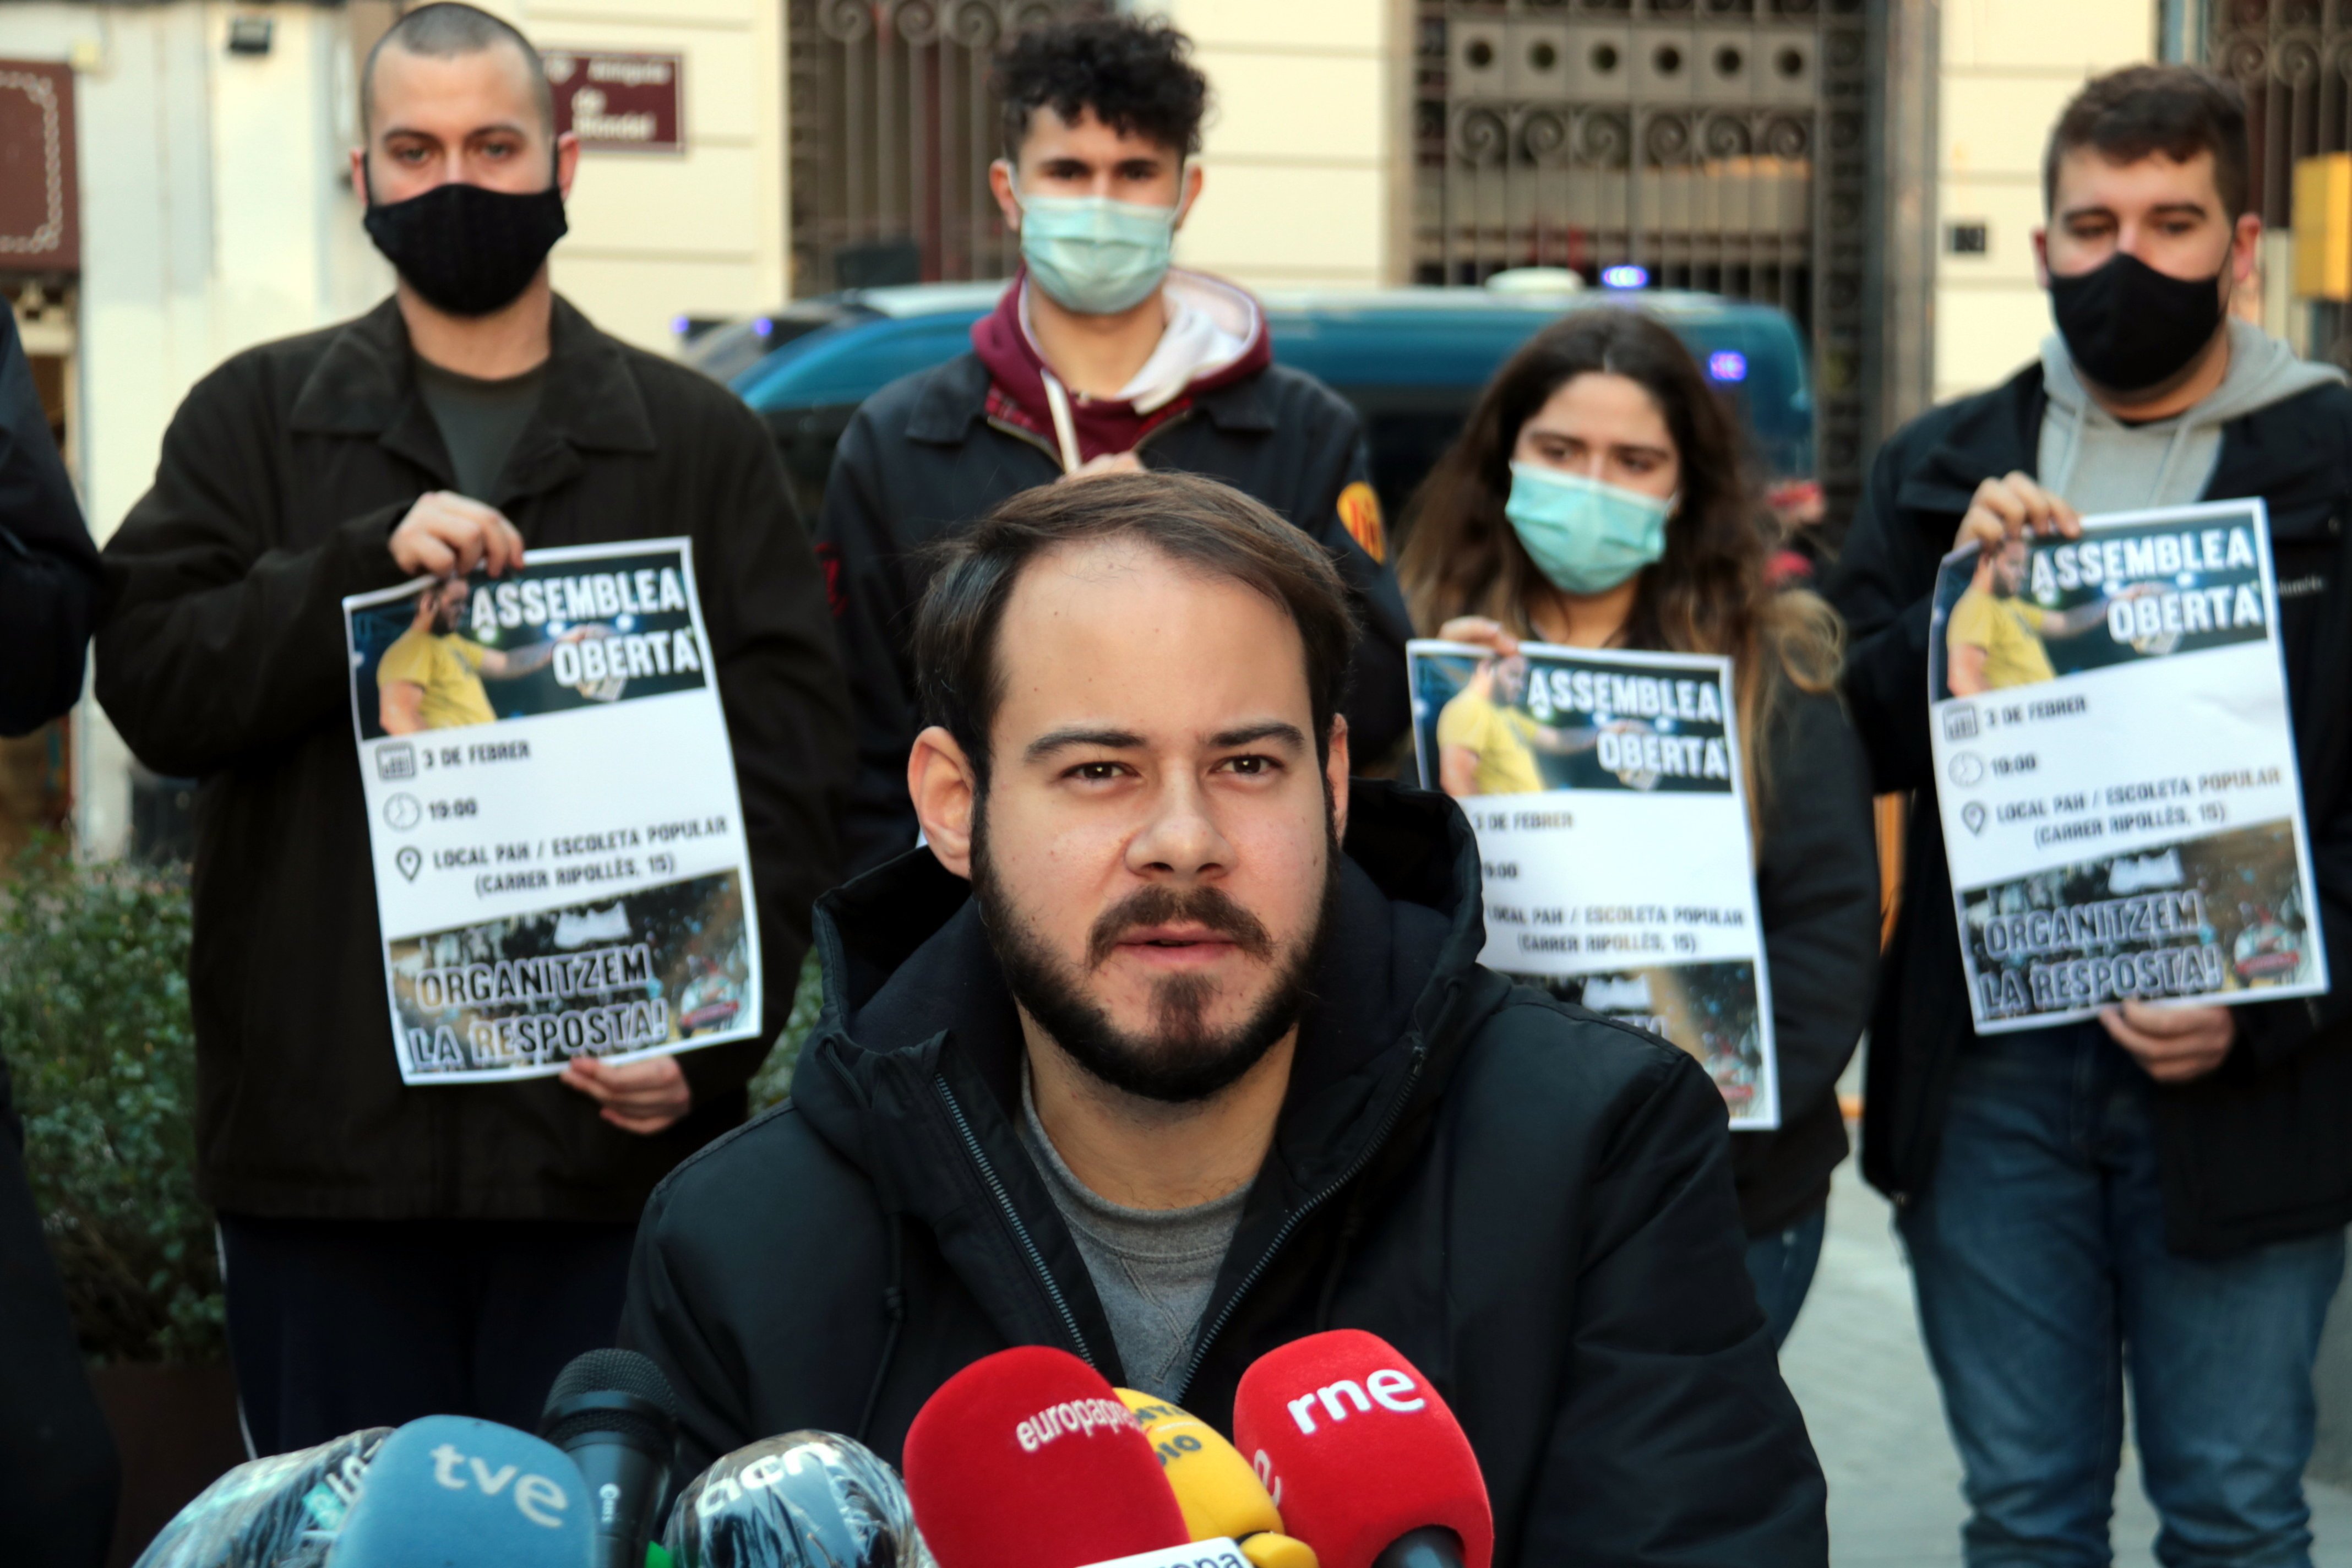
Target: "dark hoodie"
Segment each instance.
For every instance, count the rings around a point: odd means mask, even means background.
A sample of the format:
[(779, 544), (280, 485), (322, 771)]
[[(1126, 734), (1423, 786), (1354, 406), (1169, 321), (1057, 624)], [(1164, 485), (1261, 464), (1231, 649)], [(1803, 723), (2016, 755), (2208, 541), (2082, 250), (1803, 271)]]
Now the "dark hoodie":
[[(1498, 1564), (1802, 1564), (1826, 1562), (1823, 1481), (1745, 1275), (1721, 1099), (1693, 1059), (1644, 1035), (1507, 983), (1475, 963), (1484, 939), (1475, 845), (1459, 811), (1442, 796), (1358, 783), (1334, 929), (1317, 976), (1272, 1153), (1252, 1189), (1177, 1394), (1191, 1411), (1228, 1431), (1241, 1373), (1266, 1351), (1321, 1329), (1355, 1326), (1382, 1335), (1433, 1379), (1470, 1435), (1496, 1510)], [(1018, 1343), (1067, 1347), (1117, 1383), (1126, 1375), (1080, 1254), (1016, 1132), (1021, 1040), (1017, 1019), (964, 884), (917, 851), (827, 897), (817, 912), (827, 1004), (787, 1104), (709, 1148), (664, 1183), (643, 1221), (620, 1342), (660, 1362), (684, 1411), (681, 1479), (752, 1438), (803, 1426), (852, 1433), (896, 1462), (913, 1416), (943, 1381), (979, 1357)]]
[(1019, 280), (972, 331), (974, 351), (889, 384), (858, 408), (837, 446), (817, 532), (857, 725), (857, 768), (838, 832), (850, 871), (868, 870), (914, 844), (917, 827), (906, 790), (906, 763), (918, 727), (908, 635), (929, 571), (925, 548), (968, 527), (1000, 502), (1104, 453), (1133, 451), (1148, 468), (1199, 474), (1233, 486), (1293, 523), (1333, 553), (1362, 626), (1346, 710), (1358, 766), (1373, 768), (1402, 743), (1408, 721), (1403, 646), (1412, 632), (1391, 570), (1359, 541), (1340, 513), (1343, 494), (1363, 535), (1382, 549), (1362, 433), (1354, 409), (1315, 378), (1274, 362), (1264, 313), (1244, 290), (1194, 274), (1171, 273), (1165, 295), (1182, 309), (1130, 399), (1069, 400), (1076, 453), (1065, 453), (1045, 393), (1043, 363), (1021, 321)]

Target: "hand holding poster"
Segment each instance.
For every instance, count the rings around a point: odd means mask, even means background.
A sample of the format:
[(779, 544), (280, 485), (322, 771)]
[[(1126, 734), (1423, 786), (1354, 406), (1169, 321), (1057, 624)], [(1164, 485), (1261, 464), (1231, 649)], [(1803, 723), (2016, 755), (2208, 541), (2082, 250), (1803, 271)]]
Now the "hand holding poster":
[(2084, 1018), (2125, 999), (2222, 1005), (2326, 992), (2325, 954), (2313, 929), (2313, 879), (2273, 610), (2275, 600), (2264, 506), (2258, 499), (2084, 519), (2082, 539), (2013, 540), (1997, 553), (1969, 546), (1946, 558), (1936, 589), (1929, 652), (1930, 744), (1976, 1029), (1986, 1034)]
[(555, 1075), (577, 1055), (620, 1061), (757, 1036), (763, 996), (750, 868), (730, 742), (713, 680), (688, 540), (531, 551), (528, 564), (496, 579), (425, 580), (344, 601), (353, 706), (396, 1052), (404, 1081), (415, 1085)]
[(1482, 963), (1503, 973), (1580, 989), (1583, 1005), (1661, 1034), (1700, 1059), (1725, 1096), (1735, 1129), (1778, 1126), (1777, 1073), (1729, 661), (1717, 657), (1575, 649), (1525, 642), (1511, 658), (1469, 645), (1414, 640), (1407, 648), (1422, 784), (1456, 796), (1472, 823), (1482, 856), (1487, 934)]

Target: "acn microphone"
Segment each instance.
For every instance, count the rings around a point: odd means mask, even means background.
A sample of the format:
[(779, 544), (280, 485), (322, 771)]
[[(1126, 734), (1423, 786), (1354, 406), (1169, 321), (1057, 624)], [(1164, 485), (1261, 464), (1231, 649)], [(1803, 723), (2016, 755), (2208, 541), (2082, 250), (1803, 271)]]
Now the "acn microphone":
[(645, 1355), (626, 1350), (601, 1349), (582, 1353), (564, 1367), (551, 1390), (541, 1418), (539, 1434), (572, 1458), (594, 1500), (595, 1568), (642, 1568), (677, 1450), (677, 1416), (674, 1393), (657, 1365)]
[(1079, 1358), (1055, 1348), (1032, 1346), (1001, 1352), (974, 1363), (943, 1384), (916, 1416), (903, 1449), (906, 1481), (919, 1526), (942, 1568), (1077, 1568), (1185, 1544), (1191, 1540), (1181, 1511), (1136, 1419), (1104, 1379)]
[(1267, 1487), (1290, 1531), (1312, 1545), (1324, 1568), (1490, 1568), (1495, 1541), (1492, 1513), (1482, 1475), (1465, 1435), (1435, 1388), (1402, 1354), (1372, 1333), (1340, 1329), (1310, 1336), (1265, 1354), (1242, 1375), (1234, 1402), (1234, 1441)]
[(591, 1568), (591, 1504), (577, 1468), (562, 1452), (537, 1437), (494, 1423), (467, 1417), (433, 1416), (409, 1423), (394, 1433), (377, 1451), (328, 1559), (327, 1568)]
[(821, 1432), (801, 1431), (762, 1440), (728, 1454), (687, 1486), (672, 1512), (663, 1545), (679, 1568), (931, 1568), (906, 1490), (887, 1464), (851, 1438)]

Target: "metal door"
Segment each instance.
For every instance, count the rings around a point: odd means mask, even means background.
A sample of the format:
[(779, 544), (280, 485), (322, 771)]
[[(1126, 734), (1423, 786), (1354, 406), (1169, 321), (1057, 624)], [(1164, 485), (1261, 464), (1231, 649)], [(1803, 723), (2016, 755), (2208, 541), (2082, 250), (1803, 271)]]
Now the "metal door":
[(1832, 515), (1843, 515), (1858, 491), (1862, 458), (1864, 326), (1871, 158), (1867, 143), (1871, 33), (1864, 0), (1417, 0), (1413, 273), (1423, 283), (1475, 284), (1504, 268), (1550, 266), (1656, 288), (1696, 289), (1780, 305), (1808, 334), (1814, 352), (1821, 476)]
[(846, 286), (1009, 277), (1018, 256), (986, 187), (986, 168), (1001, 149), (1000, 104), (987, 88), (993, 51), (1006, 32), (1070, 12), (1073, 0), (790, 0), (787, 22), (791, 96), (793, 291), (799, 296)]

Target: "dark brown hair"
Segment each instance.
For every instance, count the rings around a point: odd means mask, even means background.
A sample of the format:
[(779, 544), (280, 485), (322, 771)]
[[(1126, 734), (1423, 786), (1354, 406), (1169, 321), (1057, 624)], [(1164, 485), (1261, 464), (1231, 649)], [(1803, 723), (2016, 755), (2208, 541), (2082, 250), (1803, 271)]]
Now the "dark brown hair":
[(1012, 34), (997, 56), (992, 85), (1002, 100), (1005, 156), (1016, 161), (1037, 110), (1049, 107), (1066, 123), (1087, 112), (1119, 134), (1139, 134), (1186, 157), (1198, 153), (1208, 96), (1207, 78), (1190, 62), (1191, 39), (1163, 20), (1105, 14), (1096, 9), (1078, 16), (1026, 27)]
[(1765, 578), (1770, 543), (1742, 467), (1739, 432), (1732, 416), (1675, 332), (1636, 308), (1596, 305), (1579, 309), (1538, 333), (1496, 374), (1459, 437), (1418, 490), (1408, 510), (1409, 531), (1397, 570), (1416, 627), (1426, 636), (1459, 615), (1486, 616), (1525, 637), (1537, 636), (1527, 609), (1532, 596), (1551, 591), (1505, 516), (1512, 458), (1522, 427), (1563, 386), (1580, 374), (1606, 374), (1628, 377), (1646, 390), (1668, 426), (1680, 467), (1679, 504), (1667, 523), (1664, 556), (1643, 571), (1619, 644), (1633, 649), (1729, 655), (1735, 662), (1740, 741), (1754, 817), (1766, 789), (1758, 744), (1783, 679), (1811, 693), (1832, 689), (1842, 657), (1843, 630), (1829, 605), (1811, 593), (1776, 593)]
[(446, 58), (506, 47), (515, 48), (523, 58), (536, 110), (551, 141), (556, 136), (553, 92), (539, 53), (520, 31), (499, 16), (454, 0), (438, 0), (403, 14), (371, 48), (359, 74), (361, 121), (363, 135), (371, 135), (374, 111), (373, 71), (379, 57), (390, 47), (421, 57)]
[(2051, 132), (2043, 162), (2045, 211), (2053, 212), (2058, 167), (2063, 154), (2087, 146), (2112, 162), (2127, 164), (2158, 154), (2184, 163), (2201, 151), (2212, 153), (2216, 186), (2228, 218), (2233, 221), (2247, 209), (2251, 181), (2245, 102), (2236, 85), (2197, 66), (2166, 64), (2132, 66), (2090, 79), (2066, 106)]
[(924, 722), (947, 728), (986, 784), (989, 735), (1003, 693), (996, 647), (999, 625), (1021, 573), (1040, 555), (1060, 547), (1129, 536), (1149, 544), (1183, 571), (1237, 583), (1262, 594), (1286, 611), (1300, 632), (1318, 757), (1326, 757), (1333, 719), (1344, 700), (1356, 628), (1339, 573), (1318, 546), (1260, 503), (1216, 481), (1177, 473), (1108, 474), (1023, 491), (1000, 504), (970, 530), (945, 542), (931, 555), (934, 573), (917, 610), (913, 640), (918, 700)]

